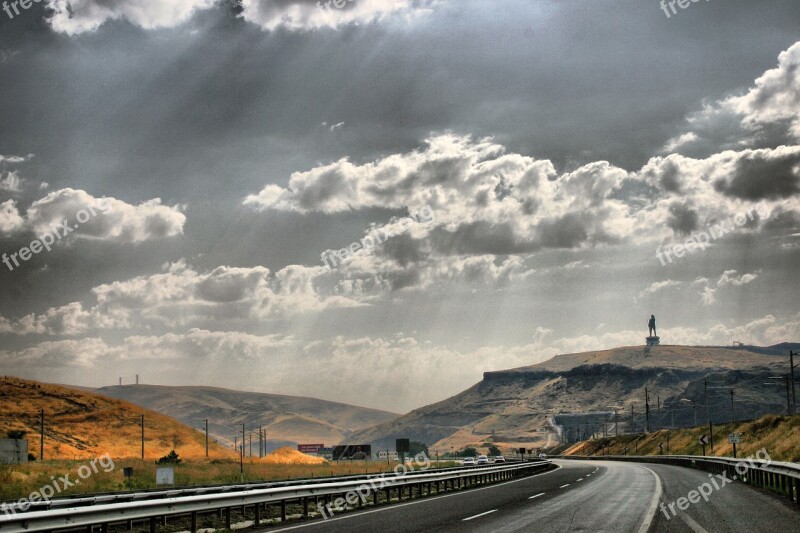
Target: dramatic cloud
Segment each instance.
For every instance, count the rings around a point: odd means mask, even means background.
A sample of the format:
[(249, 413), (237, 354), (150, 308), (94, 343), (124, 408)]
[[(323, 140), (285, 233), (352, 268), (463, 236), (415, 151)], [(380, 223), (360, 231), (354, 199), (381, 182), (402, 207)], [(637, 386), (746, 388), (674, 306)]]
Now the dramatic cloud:
[(84, 191), (67, 188), (52, 192), (40, 199), (33, 202), (27, 210), (25, 224), (28, 229), (38, 235), (52, 231), (52, 228), (66, 222), (73, 230), (75, 237), (111, 241), (123, 243), (137, 243), (149, 240), (176, 236), (182, 234), (186, 219), (181, 206), (162, 206), (160, 199), (153, 199), (135, 206), (113, 198), (95, 198)]
[(39, 314), (33, 313), (13, 321), (1, 318), (6, 332), (18, 334), (79, 335), (95, 330), (112, 329), (189, 327), (199, 325), (219, 327), (256, 327), (260, 321), (310, 312), (321, 312), (327, 309), (358, 306), (358, 301), (335, 294), (323, 294), (314, 281), (326, 273), (324, 266), (311, 268), (293, 265), (274, 273), (263, 267), (243, 268), (219, 267), (208, 273), (200, 273), (181, 262), (167, 265), (162, 273), (97, 286), (92, 290), (97, 303), (87, 308), (78, 301)]
[(7, 201), (0, 203), (0, 232), (7, 233), (13, 232), (21, 228), (24, 224), (24, 220), (20, 215), (14, 200), (7, 200)]
[(146, 29), (173, 27), (186, 21), (198, 10), (206, 9), (214, 4), (216, 0), (110, 0), (51, 0), (51, 8), (55, 11), (49, 20), (54, 30), (71, 35), (92, 31), (108, 20), (124, 19), (131, 23)]
[(721, 149), (735, 149), (755, 145), (774, 147), (800, 140), (800, 41), (779, 55), (777, 68), (768, 71), (756, 80), (754, 86), (744, 94), (730, 97), (705, 106), (702, 110), (691, 115), (688, 120), (690, 131), (671, 139), (663, 149), (668, 152), (677, 151), (684, 153), (707, 153)]
[(279, 27), (284, 27), (295, 30), (303, 30), (324, 27), (334, 28), (340, 25), (365, 22), (379, 19), (393, 13), (404, 13), (410, 15), (427, 10), (435, 2), (431, 0), (266, 0), (242, 0), (243, 18), (258, 25), (267, 30), (273, 30)]
[[(293, 30), (306, 30), (324, 27), (334, 28), (349, 23), (361, 23), (379, 19), (393, 13), (402, 13), (410, 15), (426, 11), (433, 4), (434, 0), (253, 0), (242, 0), (238, 3), (243, 18), (267, 30), (283, 27)], [(51, 6), (54, 12), (49, 21), (54, 30), (70, 35), (96, 30), (106, 21), (122, 19), (147, 30), (174, 27), (187, 21), (197, 12), (212, 7), (218, 0), (51, 0)]]

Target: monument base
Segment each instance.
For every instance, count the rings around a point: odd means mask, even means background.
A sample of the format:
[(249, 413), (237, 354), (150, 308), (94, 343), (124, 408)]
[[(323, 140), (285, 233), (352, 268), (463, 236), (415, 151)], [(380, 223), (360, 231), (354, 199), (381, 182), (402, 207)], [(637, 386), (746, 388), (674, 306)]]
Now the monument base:
[(660, 337), (656, 336), (650, 336), (646, 337), (646, 345), (649, 346), (656, 346), (660, 345)]

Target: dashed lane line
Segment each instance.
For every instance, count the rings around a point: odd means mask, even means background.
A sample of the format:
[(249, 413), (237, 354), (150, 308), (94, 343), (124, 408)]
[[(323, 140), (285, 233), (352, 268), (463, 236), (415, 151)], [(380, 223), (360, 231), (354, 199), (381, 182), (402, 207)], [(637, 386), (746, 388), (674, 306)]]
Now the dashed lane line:
[(544, 495), (546, 493), (540, 493), (535, 495), (534, 495), (528, 498), (530, 500), (537, 498)]
[(497, 509), (493, 510), (491, 510), (486, 512), (463, 519), (463, 521), (467, 521), (484, 516), (485, 516), (492, 513), (497, 512)]

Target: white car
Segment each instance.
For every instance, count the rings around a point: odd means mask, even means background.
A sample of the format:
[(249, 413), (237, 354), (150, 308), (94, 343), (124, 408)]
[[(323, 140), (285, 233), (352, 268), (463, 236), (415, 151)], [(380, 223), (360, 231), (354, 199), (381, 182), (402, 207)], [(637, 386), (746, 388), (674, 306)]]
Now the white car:
[(494, 463), (505, 463), (506, 461), (504, 457), (502, 456), (498, 456), (494, 458)]
[(475, 458), (471, 457), (467, 457), (462, 460), (462, 466), (475, 466), (476, 462)]
[(547, 455), (544, 453), (540, 453), (538, 457), (540, 458), (538, 459), (547, 459)]
[(487, 456), (485, 455), (480, 455), (477, 459), (477, 464), (480, 465), (485, 464), (489, 464), (489, 461)]

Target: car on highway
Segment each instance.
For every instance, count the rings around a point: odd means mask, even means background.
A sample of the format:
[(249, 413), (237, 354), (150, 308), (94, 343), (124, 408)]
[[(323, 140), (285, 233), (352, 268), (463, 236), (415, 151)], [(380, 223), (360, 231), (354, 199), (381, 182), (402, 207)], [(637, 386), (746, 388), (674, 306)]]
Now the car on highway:
[(547, 455), (544, 453), (540, 453), (538, 457), (540, 458), (538, 459), (547, 459)]
[(474, 466), (476, 465), (476, 461), (474, 457), (467, 457), (462, 460), (462, 466)]
[(487, 456), (485, 455), (480, 455), (477, 459), (477, 463), (478, 465), (485, 464), (489, 464), (489, 461)]
[(504, 457), (502, 456), (498, 456), (494, 458), (494, 463), (505, 463), (506, 461)]

